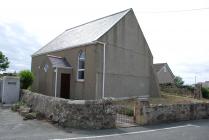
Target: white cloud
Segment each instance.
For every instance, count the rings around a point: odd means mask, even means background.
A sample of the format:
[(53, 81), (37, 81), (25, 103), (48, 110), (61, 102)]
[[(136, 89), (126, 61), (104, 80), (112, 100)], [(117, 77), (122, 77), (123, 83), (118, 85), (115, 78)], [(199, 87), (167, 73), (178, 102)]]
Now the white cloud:
[(21, 26), (16, 23), (5, 23), (1, 22), (0, 25), (0, 46), (1, 50), (8, 58), (10, 62), (10, 66), (8, 70), (6, 71), (19, 71), (23, 69), (30, 69), (31, 65), (31, 59), (30, 55), (41, 46), (35, 39), (35, 38), (26, 32)]

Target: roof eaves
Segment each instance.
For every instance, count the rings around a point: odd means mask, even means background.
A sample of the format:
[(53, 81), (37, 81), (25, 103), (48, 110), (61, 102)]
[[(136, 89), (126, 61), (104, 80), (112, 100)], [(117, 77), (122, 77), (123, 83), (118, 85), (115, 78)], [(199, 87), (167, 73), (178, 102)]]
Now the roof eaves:
[(37, 51), (32, 54), (31, 56), (35, 55), (40, 51), (46, 47), (52, 42), (66, 32), (65, 30), (63, 33), (62, 31), (62, 33), (55, 37), (53, 38), (55, 39), (53, 39), (47, 43), (47, 44), (42, 47)]
[(39, 56), (45, 54), (56, 52), (62, 51), (68, 49), (70, 49), (78, 47), (82, 47), (83, 46), (96, 44), (96, 42), (94, 41), (86, 43), (85, 43), (73, 46), (70, 46), (62, 49), (50, 51), (37, 54), (33, 53), (35, 54), (31, 55), (31, 57)]
[(71, 65), (71, 67), (59, 67), (53, 66), (53, 68), (57, 68), (68, 69), (73, 69)]

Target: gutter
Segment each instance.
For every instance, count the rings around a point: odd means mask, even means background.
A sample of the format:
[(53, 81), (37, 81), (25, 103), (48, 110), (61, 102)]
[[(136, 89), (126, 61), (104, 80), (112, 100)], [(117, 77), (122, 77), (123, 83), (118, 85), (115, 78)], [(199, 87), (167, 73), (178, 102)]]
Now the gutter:
[(104, 92), (105, 80), (105, 76), (106, 66), (105, 62), (106, 58), (105, 56), (106, 52), (106, 43), (99, 41), (93, 41), (95, 42), (103, 45), (103, 75), (102, 88), (102, 98), (106, 97), (105, 96)]

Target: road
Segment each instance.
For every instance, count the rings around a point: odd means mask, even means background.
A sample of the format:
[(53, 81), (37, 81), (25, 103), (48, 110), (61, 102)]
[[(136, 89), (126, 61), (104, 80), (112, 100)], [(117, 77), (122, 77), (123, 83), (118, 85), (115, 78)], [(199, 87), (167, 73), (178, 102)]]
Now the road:
[(17, 113), (10, 111), (10, 109), (4, 109), (0, 107), (0, 140), (45, 140), (49, 139), (56, 140), (111, 140), (209, 140), (209, 120), (188, 121), (176, 123), (168, 124), (155, 125), (143, 127), (120, 128), (116, 129), (94, 130), (89, 130), (67, 129), (63, 129), (55, 125), (50, 124), (49, 122), (43, 121), (33, 120), (23, 121), (22, 117)]

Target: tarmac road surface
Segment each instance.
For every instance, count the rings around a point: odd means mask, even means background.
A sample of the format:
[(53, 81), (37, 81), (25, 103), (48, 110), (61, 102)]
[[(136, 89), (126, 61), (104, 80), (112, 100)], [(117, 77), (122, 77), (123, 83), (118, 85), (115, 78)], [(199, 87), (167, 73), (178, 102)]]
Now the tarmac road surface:
[(0, 140), (45, 140), (50, 139), (55, 140), (59, 139), (60, 140), (209, 140), (209, 120), (188, 121), (184, 122), (175, 123), (169, 124), (164, 124), (149, 126), (142, 127), (120, 128), (115, 129), (95, 130), (88, 130), (68, 129), (64, 129), (50, 123), (46, 121), (33, 120), (23, 121), (23, 119), (18, 113), (14, 112), (7, 108), (0, 107)]

